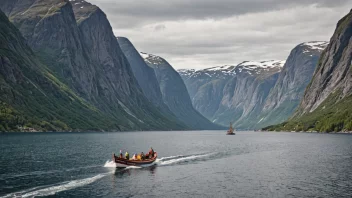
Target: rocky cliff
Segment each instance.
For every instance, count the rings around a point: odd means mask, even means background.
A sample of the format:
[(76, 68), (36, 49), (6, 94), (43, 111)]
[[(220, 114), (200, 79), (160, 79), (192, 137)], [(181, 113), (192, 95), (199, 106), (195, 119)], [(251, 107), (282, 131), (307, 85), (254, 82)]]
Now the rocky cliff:
[(193, 105), (201, 112), (215, 123), (228, 126), (231, 121), (237, 129), (252, 129), (256, 123), (260, 120), (259, 115), (263, 108), (267, 97), (271, 89), (274, 85), (283, 66), (286, 61), (279, 61), (271, 60), (258, 62), (252, 61), (245, 61), (235, 66), (225, 66), (210, 68), (198, 71), (190, 70), (179, 70), (187, 85), (189, 91), (193, 97)]
[(149, 100), (159, 107), (164, 105), (164, 103), (162, 99), (162, 95), (160, 89), (156, 76), (153, 69), (148, 66), (144, 61), (144, 60), (140, 55), (140, 54), (135, 48), (131, 42), (126, 38), (122, 37), (118, 37), (117, 40), (122, 50), (130, 64), (134, 75), (137, 79), (138, 83), (142, 89), (143, 93), (146, 95)]
[(45, 65), (40, 62), (34, 53), (29, 47), (19, 31), (10, 23), (5, 15), (0, 10), (0, 90), (1, 94), (0, 103), (0, 131), (60, 131), (83, 130), (106, 130), (110, 128), (114, 128), (118, 130), (119, 126), (108, 116), (86, 102), (55, 77)]
[(158, 56), (153, 55), (144, 53), (141, 54), (148, 66), (154, 69), (160, 88), (162, 95), (163, 101), (176, 116), (176, 117), (189, 126), (194, 129), (217, 129), (222, 128), (212, 123), (193, 108), (191, 100), (186, 87), (181, 77), (166, 60)]
[(311, 130), (324, 131), (328, 132), (331, 131), (352, 130), (352, 110), (351, 105), (352, 99), (351, 95), (352, 85), (352, 62), (352, 11), (339, 21), (329, 44), (323, 52), (320, 58), (312, 80), (305, 91), (303, 99), (294, 117), (287, 122), (279, 125), (265, 128), (271, 130), (290, 130), (303, 131)]
[(159, 83), (153, 68), (149, 67), (141, 56), (140, 54), (130, 41), (124, 37), (118, 37), (117, 40), (131, 67), (133, 73), (136, 78), (138, 83), (142, 89), (143, 92), (149, 100), (151, 102), (168, 118), (180, 124), (181, 126), (185, 124), (179, 120), (170, 110), (168, 106), (164, 103), (162, 94), (160, 90)]
[(224, 94), (219, 108), (213, 117), (215, 121), (227, 126), (229, 122), (233, 122), (235, 127), (241, 129), (253, 129), (253, 125), (260, 120), (258, 116), (264, 106), (267, 97), (271, 89), (276, 82), (279, 74), (285, 61), (273, 61), (250, 62), (246, 61), (236, 66), (233, 70), (235, 76), (228, 81), (223, 90)]
[(304, 95), (304, 91), (311, 80), (319, 58), (322, 52), (328, 44), (328, 42), (322, 42), (315, 41), (303, 43), (295, 47), (291, 52), (281, 72), (280, 72), (278, 80), (273, 88), (270, 92), (260, 116), (261, 117), (260, 122), (256, 123), (256, 128), (260, 128), (266, 126), (280, 123), (288, 119), (295, 111)]
[(12, 0), (5, 0), (4, 4), (0, 5), (5, 11), (12, 21), (20, 30), (33, 50), (58, 78), (65, 83), (80, 96), (103, 112), (105, 112), (116, 120), (121, 130), (160, 129), (182, 129), (183, 127), (163, 116), (144, 95), (134, 76), (127, 60), (120, 48), (113, 33), (105, 14), (97, 7), (85, 1), (65, 0), (26, 0), (13, 2)]
[(178, 70), (179, 73), (184, 81), (191, 98), (192, 103), (196, 110), (209, 119), (213, 119), (214, 114), (218, 109), (224, 95), (224, 91), (223, 90), (227, 82), (236, 75), (232, 71), (235, 66), (230, 66), (228, 65), (226, 66), (215, 67), (197, 71), (192, 69), (182, 69)]

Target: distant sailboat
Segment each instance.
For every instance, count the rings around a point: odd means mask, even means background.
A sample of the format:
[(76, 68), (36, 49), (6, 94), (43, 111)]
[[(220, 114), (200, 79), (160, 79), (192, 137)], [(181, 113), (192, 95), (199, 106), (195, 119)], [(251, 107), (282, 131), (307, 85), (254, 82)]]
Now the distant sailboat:
[(230, 123), (230, 127), (228, 131), (227, 130), (227, 135), (235, 135), (234, 130), (232, 126), (232, 123)]

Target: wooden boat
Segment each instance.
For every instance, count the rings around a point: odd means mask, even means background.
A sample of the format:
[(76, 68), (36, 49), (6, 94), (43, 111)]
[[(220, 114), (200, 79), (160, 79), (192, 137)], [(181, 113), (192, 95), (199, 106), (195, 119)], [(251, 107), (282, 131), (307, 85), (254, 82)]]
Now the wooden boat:
[(152, 165), (156, 161), (157, 157), (157, 152), (154, 152), (154, 156), (152, 158), (143, 160), (128, 160), (124, 158), (121, 158), (113, 154), (113, 160), (116, 164), (116, 167), (126, 167), (133, 166), (144, 167)]
[(227, 130), (227, 135), (235, 135), (234, 130), (232, 126), (232, 123), (230, 123), (230, 127), (228, 131)]

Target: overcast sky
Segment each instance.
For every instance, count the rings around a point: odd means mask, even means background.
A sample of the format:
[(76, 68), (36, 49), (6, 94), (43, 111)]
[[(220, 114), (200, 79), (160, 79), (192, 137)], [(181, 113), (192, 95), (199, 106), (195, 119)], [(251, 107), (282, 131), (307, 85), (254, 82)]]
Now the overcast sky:
[(128, 37), (139, 51), (155, 54), (164, 57), (175, 69), (186, 68), (193, 68), (197, 69), (223, 65), (233, 65), (246, 60), (252, 60), (256, 61), (274, 59), (283, 60), (287, 58), (290, 52), (297, 44), (308, 41), (328, 41), (332, 35), (339, 19), (349, 12), (352, 7), (352, 0), (142, 0), (87, 0), (97, 5), (107, 14), (116, 36)]

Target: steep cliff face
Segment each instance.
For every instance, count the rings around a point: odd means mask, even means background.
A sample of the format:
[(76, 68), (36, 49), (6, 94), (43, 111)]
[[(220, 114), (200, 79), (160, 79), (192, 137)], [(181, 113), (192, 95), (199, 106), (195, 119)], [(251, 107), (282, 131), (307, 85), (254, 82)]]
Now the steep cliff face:
[(132, 71), (137, 80), (138, 83), (142, 89), (143, 92), (149, 100), (151, 102), (157, 107), (164, 116), (173, 121), (186, 128), (187, 128), (185, 124), (178, 119), (170, 110), (168, 106), (164, 103), (163, 98), (156, 75), (153, 68), (149, 67), (130, 41), (126, 38), (122, 37), (118, 37), (117, 40), (130, 65), (131, 65)]
[(271, 60), (258, 62), (250, 61), (246, 61), (236, 66), (225, 66), (210, 68), (198, 71), (190, 70), (181, 70), (179, 71), (183, 78), (192, 97), (193, 106), (204, 115), (215, 123), (228, 126), (231, 121), (237, 129), (253, 129), (256, 123), (260, 120), (259, 115), (263, 108), (267, 97), (271, 89), (275, 84), (282, 67), (286, 61), (279, 61)]
[(350, 13), (340, 20), (327, 48), (322, 55), (314, 75), (313, 79), (308, 87), (300, 107), (303, 113), (311, 112), (315, 110), (323, 101), (327, 99), (330, 94), (338, 90), (339, 90), (341, 99), (351, 94), (352, 85), (351, 80), (351, 72), (352, 42), (351, 38), (352, 34), (352, 10)]
[(108, 114), (116, 120), (122, 130), (156, 129), (165, 129), (172, 127), (175, 129), (181, 129), (182, 127), (166, 118), (151, 104), (143, 94), (132, 72), (129, 64), (126, 58), (122, 52), (113, 34), (112, 29), (104, 13), (97, 7), (85, 1), (51, 0), (24, 0), (13, 4), (9, 3), (5, 4), (11, 19), (15, 25), (19, 28), (29, 44), (34, 50), (49, 67), (58, 78), (66, 83), (77, 93), (99, 109)]
[(160, 88), (162, 95), (163, 101), (176, 116), (180, 120), (185, 123), (193, 129), (219, 129), (220, 127), (212, 123), (204, 117), (198, 112), (193, 108), (191, 100), (186, 87), (181, 77), (173, 68), (167, 61), (160, 57), (151, 54), (141, 53), (141, 55), (144, 59), (148, 66), (154, 69)]
[(25, 0), (10, 4), (13, 7), (3, 7), (7, 2), (11, 2), (11, 0), (5, 0), (5, 4), (0, 5), (2, 10), (5, 10), (10, 19), (21, 32), (30, 46), (41, 58), (45, 62), (58, 78), (70, 85), (71, 88), (80, 93), (80, 95), (89, 95), (90, 92), (96, 88), (87, 82), (91, 82), (93, 77), (89, 75), (93, 70), (85, 57), (89, 56), (84, 52), (85, 47), (81, 43), (79, 31), (73, 13), (71, 4), (61, 0), (50, 0), (46, 1), (42, 0)]
[(215, 122), (225, 125), (228, 125), (229, 122), (233, 122), (235, 127), (241, 129), (253, 129), (254, 124), (259, 121), (259, 114), (263, 108), (267, 97), (271, 89), (276, 82), (279, 74), (285, 61), (273, 61), (251, 62), (246, 61), (236, 66), (232, 72), (236, 75), (228, 81), (224, 88), (224, 94), (219, 108), (213, 117)]
[(351, 12), (341, 19), (338, 23), (335, 31), (328, 46), (323, 52), (320, 58), (312, 80), (306, 90), (302, 101), (294, 117), (289, 120), (289, 121), (279, 125), (265, 128), (271, 130), (294, 130), (299, 131), (304, 130), (331, 131), (352, 130), (352, 110), (351, 105), (352, 99), (351, 95), (352, 85), (352, 62), (352, 9)]
[(118, 129), (118, 125), (111, 119), (76, 95), (74, 92), (52, 75), (46, 66), (40, 62), (33, 52), (29, 47), (19, 31), (10, 23), (5, 15), (0, 10), (0, 90), (1, 94), (0, 103), (0, 131), (18, 131), (29, 130), (52, 131), (87, 130), (99, 130), (113, 128)]
[(224, 91), (223, 90), (227, 82), (236, 75), (232, 71), (235, 66), (223, 66), (210, 68), (196, 71), (192, 69), (182, 69), (178, 71), (184, 81), (191, 98), (194, 108), (207, 118), (212, 120), (215, 113), (218, 109), (224, 95)]
[(153, 69), (148, 66), (130, 41), (126, 38), (122, 37), (118, 37), (117, 40), (122, 50), (130, 64), (134, 75), (136, 78), (143, 92), (151, 102), (159, 107), (163, 107), (164, 103), (162, 99), (162, 95), (160, 89), (156, 76)]
[(303, 43), (295, 47), (291, 52), (279, 76), (278, 80), (273, 88), (270, 92), (260, 116), (261, 117), (260, 122), (256, 124), (257, 128), (280, 123), (288, 119), (294, 112), (303, 97), (305, 89), (311, 80), (316, 66), (321, 53), (327, 46), (329, 42), (322, 42), (315, 41)]

